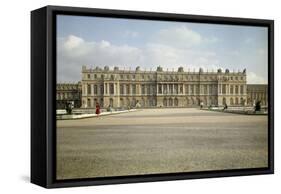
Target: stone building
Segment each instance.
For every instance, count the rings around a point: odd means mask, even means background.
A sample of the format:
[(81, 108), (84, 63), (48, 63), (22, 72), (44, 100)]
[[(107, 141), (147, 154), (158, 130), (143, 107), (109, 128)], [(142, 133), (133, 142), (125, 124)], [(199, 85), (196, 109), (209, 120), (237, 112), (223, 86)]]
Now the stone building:
[(82, 108), (94, 108), (97, 102), (103, 107), (133, 107), (137, 106), (144, 107), (187, 107), (198, 106), (202, 101), (205, 106), (222, 106), (226, 103), (231, 106), (238, 106), (245, 105), (247, 100), (246, 70), (239, 72), (231, 72), (227, 69), (223, 72), (220, 68), (215, 72), (205, 72), (202, 68), (197, 72), (184, 71), (183, 67), (179, 67), (176, 71), (164, 71), (162, 67), (158, 66), (156, 71), (147, 71), (141, 70), (139, 66), (134, 70), (121, 70), (117, 67), (110, 69), (107, 65), (103, 69), (98, 67), (93, 69), (82, 66)]
[(266, 84), (248, 84), (247, 87), (247, 100), (249, 105), (253, 105), (258, 101), (260, 101), (262, 106), (268, 106), (268, 85)]
[(75, 84), (71, 83), (58, 83), (56, 86), (56, 103), (57, 109), (63, 109), (65, 108), (67, 103), (72, 102), (74, 103), (74, 107), (76, 108), (80, 108), (81, 106), (81, 92), (82, 94), (81, 86), (81, 82), (79, 82)]

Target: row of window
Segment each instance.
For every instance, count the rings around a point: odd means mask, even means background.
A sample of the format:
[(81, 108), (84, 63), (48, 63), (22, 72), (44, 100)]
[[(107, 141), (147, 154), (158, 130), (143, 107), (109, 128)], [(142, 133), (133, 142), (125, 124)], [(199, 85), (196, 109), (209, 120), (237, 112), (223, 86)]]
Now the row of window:
[[(185, 87), (185, 94), (217, 94), (217, 85), (207, 85), (205, 84), (201, 86), (201, 93), (199, 85), (195, 85), (189, 84), (191, 85), (184, 84), (186, 85), (180, 84), (158, 84), (158, 94), (183, 94), (183, 87)], [(137, 94), (137, 88), (136, 84), (120, 84), (120, 89), (119, 93), (122, 94)], [(95, 83), (93, 86), (93, 92), (92, 89), (92, 85), (88, 83), (86, 93), (89, 94), (104, 94), (104, 86), (99, 84), (99, 88)], [(156, 86), (152, 84), (142, 84), (140, 85), (141, 89), (141, 94), (152, 94), (150, 95), (156, 94)], [(245, 93), (245, 89), (243, 85), (237, 86), (239, 85), (230, 85), (229, 92), (231, 94), (243, 94)], [(111, 95), (115, 94), (115, 88), (117, 87), (117, 83), (115, 87), (114, 86), (113, 82), (109, 84), (105, 84), (105, 93), (107, 93), (107, 87), (109, 87), (109, 94)], [(227, 94), (228, 92), (228, 88), (229, 86), (225, 84), (222, 84), (220, 89), (219, 90), (223, 94)]]
[[(108, 79), (108, 78), (112, 80), (117, 79), (128, 79), (126, 80), (136, 79), (136, 75), (126, 74), (115, 75), (101, 74), (87, 74), (87, 79), (97, 79), (101, 78), (104, 79)], [(160, 76), (159, 78), (161, 79), (163, 78), (165, 80), (178, 80), (183, 79), (185, 78), (187, 80), (199, 80), (199, 75), (188, 75), (184, 76), (176, 75), (164, 75), (164, 77)], [(215, 80), (219, 79), (226, 80), (236, 80), (236, 81), (245, 79), (245, 77), (241, 76), (224, 76), (220, 78), (219, 78), (216, 76), (201, 76), (201, 80)], [(139, 79), (156, 79), (156, 75), (147, 75), (143, 74), (137, 77)]]
[(56, 95), (56, 99), (59, 100), (67, 100), (78, 99), (79, 98), (79, 94), (75, 93), (57, 93)]

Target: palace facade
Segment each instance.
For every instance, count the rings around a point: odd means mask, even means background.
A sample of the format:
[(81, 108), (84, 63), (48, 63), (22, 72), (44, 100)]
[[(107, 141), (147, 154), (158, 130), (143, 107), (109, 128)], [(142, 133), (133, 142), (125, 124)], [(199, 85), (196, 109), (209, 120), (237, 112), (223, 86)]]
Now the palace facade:
[(74, 103), (74, 107), (76, 108), (80, 108), (81, 106), (81, 94), (82, 96), (81, 82), (77, 82), (79, 83), (58, 83), (56, 86), (56, 103), (57, 109), (65, 109), (67, 104), (67, 103), (72, 102)]
[(260, 101), (262, 106), (268, 106), (268, 85), (264, 84), (248, 84), (247, 87), (247, 100), (249, 105), (253, 105), (258, 101)]
[(202, 68), (197, 72), (189, 72), (184, 71), (183, 67), (179, 67), (176, 71), (164, 71), (162, 67), (158, 66), (156, 71), (145, 71), (138, 67), (134, 70), (121, 70), (117, 67), (110, 69), (107, 65), (103, 69), (98, 67), (94, 68), (89, 68), (82, 66), (82, 78), (81, 85), (82, 89), (81, 108), (94, 108), (98, 102), (103, 107), (107, 107), (111, 106), (116, 108), (129, 107), (187, 107), (198, 106), (201, 102), (205, 106), (222, 106), (225, 104), (233, 106), (239, 106), (247, 104), (246, 68), (241, 72), (230, 72), (227, 68), (224, 72), (220, 69), (214, 72), (205, 72)]

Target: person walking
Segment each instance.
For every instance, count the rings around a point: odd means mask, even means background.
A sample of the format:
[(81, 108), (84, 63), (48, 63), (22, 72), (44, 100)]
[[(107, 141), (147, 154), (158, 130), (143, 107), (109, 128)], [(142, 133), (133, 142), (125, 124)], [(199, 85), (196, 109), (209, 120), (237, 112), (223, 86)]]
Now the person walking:
[(95, 112), (97, 115), (98, 117), (100, 113), (100, 107), (99, 103), (96, 103), (96, 112)]

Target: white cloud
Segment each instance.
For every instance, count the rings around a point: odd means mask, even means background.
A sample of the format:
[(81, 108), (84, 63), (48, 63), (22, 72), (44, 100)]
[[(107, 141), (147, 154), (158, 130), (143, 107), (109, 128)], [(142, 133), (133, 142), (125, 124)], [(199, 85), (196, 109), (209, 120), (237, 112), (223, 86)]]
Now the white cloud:
[(248, 74), (247, 72), (247, 84), (267, 84), (267, 80), (262, 77), (258, 75), (253, 72), (249, 72)]
[(157, 43), (168, 45), (172, 45), (178, 47), (189, 48), (193, 46), (199, 45), (202, 41), (203, 39), (200, 34), (196, 32), (191, 30), (185, 26), (179, 26), (181, 27), (177, 27), (166, 29), (160, 30), (154, 37)]
[(79, 37), (71, 35), (66, 38), (58, 38), (57, 59), (58, 82), (77, 81), (81, 79), (80, 74), (82, 65), (95, 66), (103, 66), (107, 65), (109, 66), (134, 64), (141, 59), (142, 54), (140, 49), (126, 45), (116, 46), (118, 45), (113, 45), (108, 41), (103, 40), (99, 42), (88, 42)]
[(65, 49), (70, 50), (77, 48), (78, 46), (84, 43), (84, 40), (76, 36), (72, 35), (71, 35), (67, 37), (66, 41), (65, 41), (63, 46), (64, 46)]

